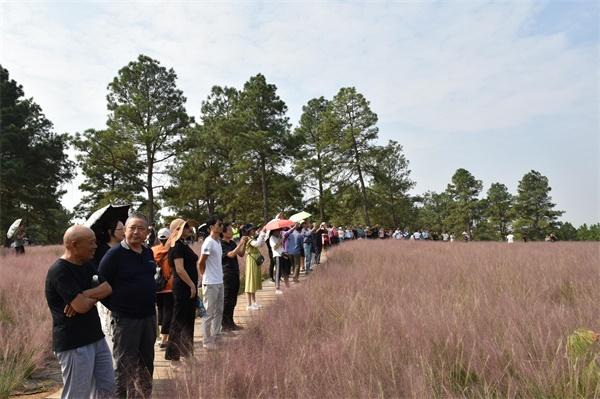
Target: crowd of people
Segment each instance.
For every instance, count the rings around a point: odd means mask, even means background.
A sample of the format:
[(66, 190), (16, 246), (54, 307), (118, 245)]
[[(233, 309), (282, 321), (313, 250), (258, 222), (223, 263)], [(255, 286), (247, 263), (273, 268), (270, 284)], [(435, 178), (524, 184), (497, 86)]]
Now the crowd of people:
[(199, 255), (190, 246), (198, 234), (192, 221), (177, 218), (150, 237), (148, 220), (142, 214), (133, 214), (124, 222), (113, 220), (102, 224), (102, 228), (91, 228), (79, 225), (70, 227), (63, 236), (64, 253), (49, 269), (44, 290), (53, 321), (53, 349), (61, 366), (64, 386), (62, 398), (91, 397), (151, 397), (156, 340), (165, 357), (175, 369), (180, 367), (181, 360), (192, 356), (195, 319), (199, 310), (203, 310), (201, 323), (203, 348), (210, 351), (217, 350), (219, 337), (241, 329), (233, 317), (241, 284), (239, 259), (245, 259), (244, 288), (248, 311), (256, 311), (263, 306), (256, 301), (256, 292), (262, 288), (262, 265), (267, 262), (279, 296), (293, 283), (298, 283), (301, 270), (308, 274), (319, 264), (323, 247), (339, 243), (332, 234), (331, 226), (300, 221), (286, 228), (268, 229), (250, 224), (225, 223), (218, 217), (212, 217), (207, 221)]
[[(215, 215), (207, 221), (203, 230), (197, 229), (193, 221), (178, 218), (155, 232), (143, 214), (131, 214), (124, 223), (116, 218), (90, 227), (79, 225), (71, 226), (63, 236), (64, 253), (49, 269), (45, 285), (46, 298), (53, 320), (53, 349), (61, 365), (64, 385), (62, 398), (90, 397), (147, 397), (151, 396), (156, 342), (173, 368), (180, 368), (181, 360), (193, 356), (195, 318), (201, 315), (202, 347), (208, 351), (217, 350), (219, 337), (244, 328), (235, 323), (234, 313), (242, 280), (247, 311), (254, 312), (263, 306), (257, 302), (256, 292), (262, 289), (262, 265), (267, 264), (270, 278), (275, 282), (275, 294), (280, 295), (293, 284), (298, 283), (301, 271), (309, 275), (321, 262), (321, 254), (328, 247), (352, 240), (371, 240), (378, 239), (455, 241), (455, 233), (383, 229), (379, 227), (336, 226), (302, 220), (284, 226), (226, 223)], [(202, 237), (199, 255), (190, 245)], [(244, 259), (245, 267), (243, 280), (240, 275), (239, 259)], [(460, 239), (470, 241), (469, 233), (463, 232)], [(509, 233), (508, 242), (513, 242), (514, 236)], [(280, 213), (274, 221), (284, 219)]]

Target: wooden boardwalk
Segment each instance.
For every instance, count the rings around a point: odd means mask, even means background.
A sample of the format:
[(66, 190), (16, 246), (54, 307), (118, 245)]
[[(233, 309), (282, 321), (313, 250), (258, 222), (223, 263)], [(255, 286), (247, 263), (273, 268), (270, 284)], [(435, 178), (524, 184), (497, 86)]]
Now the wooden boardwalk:
[[(263, 312), (268, 311), (270, 305), (277, 300), (280, 295), (275, 294), (275, 283), (269, 279), (262, 282), (262, 289), (256, 293), (256, 302), (265, 307), (256, 311), (246, 311), (247, 301), (245, 293), (239, 295), (237, 304), (234, 313), (234, 321), (239, 325), (246, 328), (249, 320)], [(170, 397), (169, 392), (172, 392), (175, 373), (176, 371), (170, 366), (170, 362), (164, 359), (164, 349), (160, 349), (157, 343), (155, 350), (155, 361), (153, 389), (153, 398), (163, 398)], [(194, 356), (199, 359), (207, 352), (202, 346), (201, 319), (197, 318), (195, 323), (194, 336)], [(222, 337), (220, 345), (227, 345), (228, 340), (238, 339), (243, 335), (245, 330), (241, 330)], [(290, 290), (297, 288), (302, 285), (302, 281), (307, 277), (303, 271), (300, 275), (300, 283), (290, 283)], [(285, 288), (281, 282), (285, 296)]]
[[(262, 312), (268, 311), (270, 305), (277, 300), (280, 295), (275, 294), (275, 283), (269, 279), (262, 282), (262, 289), (256, 293), (256, 297), (257, 303), (264, 306), (262, 309), (254, 311), (246, 311), (247, 300), (245, 293), (239, 295), (237, 304), (234, 313), (234, 319), (237, 324), (246, 327), (250, 319), (258, 315)], [(165, 349), (160, 349), (157, 341), (155, 348), (154, 376), (153, 381), (153, 398), (160, 398), (170, 397), (169, 392), (172, 392), (174, 382), (174, 378), (176, 371), (170, 366), (170, 362), (164, 359)], [(196, 317), (194, 333), (194, 351), (195, 357), (201, 358), (206, 351), (202, 346), (201, 323), (201, 319)], [(244, 330), (240, 330), (222, 337), (220, 345), (227, 345), (227, 341), (238, 339), (244, 334)], [(296, 283), (290, 282), (290, 290), (298, 288), (307, 277), (303, 271), (300, 275), (300, 283)], [(61, 389), (46, 397), (49, 399), (59, 399), (63, 389)], [(325, 256), (322, 256), (322, 265), (325, 261)], [(281, 283), (285, 295), (285, 288), (283, 282)]]

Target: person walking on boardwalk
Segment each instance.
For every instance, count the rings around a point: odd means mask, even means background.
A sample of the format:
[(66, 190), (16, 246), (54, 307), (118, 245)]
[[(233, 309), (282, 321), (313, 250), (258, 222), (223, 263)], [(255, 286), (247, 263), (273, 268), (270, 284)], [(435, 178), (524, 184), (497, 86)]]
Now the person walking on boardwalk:
[(305, 266), (305, 270), (307, 274), (311, 272), (312, 268), (313, 252), (314, 252), (313, 245), (313, 236), (317, 228), (309, 222), (305, 222), (302, 229), (301, 233), (303, 238), (303, 251), (305, 260), (304, 262)]
[(235, 307), (237, 303), (237, 299), (240, 286), (240, 273), (238, 261), (238, 256), (244, 256), (245, 251), (244, 248), (247, 237), (238, 238), (239, 244), (234, 239), (234, 231), (233, 226), (229, 224), (225, 224), (223, 228), (223, 237), (221, 241), (222, 251), (223, 278), (224, 290), (224, 301), (222, 323), (222, 331), (229, 331), (238, 330), (242, 328), (235, 324), (233, 317)]
[(298, 284), (301, 264), (301, 257), (303, 249), (303, 237), (301, 233), (302, 224), (296, 222), (291, 229), (283, 233), (283, 238), (288, 240), (287, 247), (287, 253), (290, 257), (292, 265), (293, 273), (293, 281)]
[(213, 216), (208, 220), (207, 224), (209, 235), (204, 241), (202, 245), (200, 258), (198, 262), (198, 266), (199, 272), (202, 276), (204, 303), (207, 312), (207, 316), (203, 318), (201, 326), (203, 338), (203, 347), (208, 350), (212, 350), (216, 349), (216, 337), (221, 330), (224, 300), (224, 292), (222, 262), (222, 248), (219, 241), (223, 230), (223, 223), (220, 218)]
[(313, 245), (315, 257), (314, 255), (314, 264), (319, 265), (320, 263), (321, 254), (323, 249), (323, 237), (327, 235), (327, 231), (326, 226), (323, 221), (316, 230), (313, 235)]
[(169, 335), (165, 355), (165, 360), (171, 360), (176, 365), (181, 356), (188, 357), (193, 354), (193, 344), (195, 313), (196, 309), (195, 304), (197, 294), (198, 278), (197, 262), (199, 258), (187, 243), (187, 239), (194, 233), (188, 221), (179, 218), (172, 221), (169, 228), (171, 234), (167, 242), (169, 264), (173, 274), (173, 311)]
[(173, 277), (172, 269), (169, 263), (168, 254), (169, 248), (165, 245), (171, 233), (168, 228), (161, 228), (158, 232), (157, 236), (159, 243), (151, 248), (157, 266), (161, 268), (161, 274), (165, 277), (166, 283), (165, 287), (157, 293), (156, 299), (158, 312), (158, 324), (160, 327), (161, 340), (160, 347), (162, 349), (166, 348), (168, 340), (173, 312), (173, 295), (172, 291), (173, 285)]
[(144, 245), (148, 230), (148, 221), (143, 214), (132, 214), (125, 223), (125, 239), (117, 246), (110, 249), (103, 258), (99, 267), (99, 275), (112, 286), (112, 293), (107, 304), (112, 311), (113, 343), (113, 356), (116, 364), (115, 375), (118, 398), (151, 397), (154, 365), (154, 344), (156, 336), (156, 311), (155, 307), (156, 285), (154, 277), (156, 266), (151, 249)]
[(281, 280), (280, 277), (283, 276), (284, 281), (286, 288), (289, 288), (289, 278), (291, 267), (291, 263), (286, 252), (285, 246), (285, 242), (280, 229), (274, 230), (267, 233), (269, 237), (269, 244), (272, 250), (275, 267), (275, 275), (274, 277), (276, 290), (275, 294), (282, 294), (280, 287)]
[(52, 316), (52, 348), (60, 363), (64, 387), (60, 398), (115, 397), (115, 378), (110, 350), (105, 340), (96, 306), (97, 301), (110, 295), (112, 290), (110, 284), (104, 282), (97, 284), (96, 268), (92, 261), (96, 245), (94, 232), (89, 227), (79, 226), (72, 226), (63, 234), (64, 254), (52, 265), (48, 271), (45, 283), (45, 297)]
[(266, 231), (261, 231), (257, 238), (255, 236), (256, 230), (255, 226), (251, 224), (248, 224), (243, 227), (243, 234), (246, 238), (245, 248), (246, 254), (245, 287), (245, 291), (248, 301), (247, 310), (257, 310), (262, 307), (256, 301), (256, 292), (262, 288), (262, 266), (261, 257), (264, 262), (264, 259), (259, 250), (265, 243)]

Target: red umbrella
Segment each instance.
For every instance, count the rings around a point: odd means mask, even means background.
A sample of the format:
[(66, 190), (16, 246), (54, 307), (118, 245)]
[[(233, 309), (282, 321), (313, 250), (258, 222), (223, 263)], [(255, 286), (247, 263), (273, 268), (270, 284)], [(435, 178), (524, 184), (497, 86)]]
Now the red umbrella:
[(296, 223), (292, 221), (284, 219), (273, 219), (263, 227), (267, 230), (275, 230), (290, 227)]

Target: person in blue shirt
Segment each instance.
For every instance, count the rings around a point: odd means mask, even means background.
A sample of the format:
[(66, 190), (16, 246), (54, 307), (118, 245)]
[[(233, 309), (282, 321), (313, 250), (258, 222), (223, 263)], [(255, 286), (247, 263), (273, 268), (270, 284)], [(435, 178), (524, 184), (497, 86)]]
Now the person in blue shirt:
[(291, 229), (283, 233), (283, 238), (288, 240), (287, 247), (287, 253), (290, 258), (292, 263), (293, 275), (293, 281), (298, 284), (299, 280), (299, 276), (301, 264), (301, 260), (303, 249), (303, 244), (304, 238), (301, 232), (303, 225), (304, 221), (294, 224)]
[(113, 340), (113, 355), (115, 363), (115, 377), (118, 397), (151, 397), (154, 359), (154, 344), (156, 337), (156, 284), (154, 278), (156, 266), (151, 249), (144, 245), (148, 232), (148, 221), (144, 215), (134, 214), (129, 217), (125, 224), (125, 239), (118, 245), (110, 249), (102, 259), (99, 268), (99, 274), (103, 280), (109, 283), (112, 288), (112, 294), (106, 303), (112, 312)]

